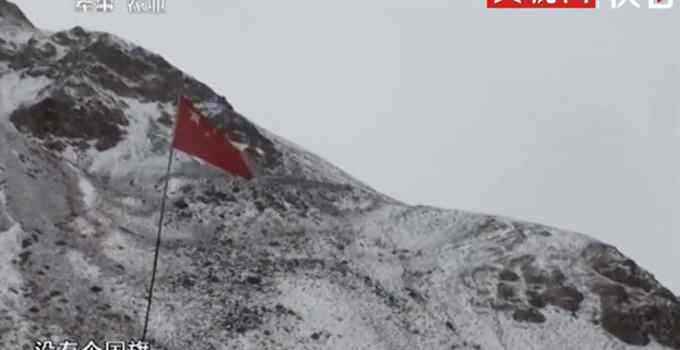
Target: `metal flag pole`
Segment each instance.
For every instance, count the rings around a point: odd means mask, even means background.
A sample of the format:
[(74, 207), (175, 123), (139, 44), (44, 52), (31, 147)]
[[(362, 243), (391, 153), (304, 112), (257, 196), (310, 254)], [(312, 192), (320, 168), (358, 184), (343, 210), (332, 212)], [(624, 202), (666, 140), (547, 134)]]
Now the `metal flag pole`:
[(158, 224), (158, 228), (155, 248), (151, 279), (148, 294), (148, 298), (143, 330), (142, 341), (145, 341), (147, 333), (155, 280), (158, 262), (159, 251), (165, 211), (170, 173), (174, 152), (173, 142), (174, 140), (180, 109), (184, 80), (184, 76), (182, 75), (179, 91), (177, 97), (177, 109), (170, 145), (169, 156), (168, 160), (163, 193), (160, 216)]

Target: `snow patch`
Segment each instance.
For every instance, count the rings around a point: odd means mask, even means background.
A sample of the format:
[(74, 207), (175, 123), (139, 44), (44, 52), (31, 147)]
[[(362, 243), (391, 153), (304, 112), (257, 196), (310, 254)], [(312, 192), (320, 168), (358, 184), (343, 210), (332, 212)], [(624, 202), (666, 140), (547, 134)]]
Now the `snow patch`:
[(149, 256), (149, 252), (136, 247), (140, 244), (133, 239), (132, 239), (129, 234), (125, 234), (118, 230), (112, 230), (104, 242), (102, 242), (103, 252), (107, 257), (125, 267), (126, 271), (134, 271), (145, 272), (148, 270)]
[(71, 223), (71, 225), (74, 231), (77, 232), (82, 235), (87, 236), (93, 236), (96, 232), (96, 230), (94, 226), (88, 222), (88, 220), (82, 217), (76, 217)]
[(50, 40), (50, 42), (56, 49), (56, 55), (54, 59), (55, 61), (59, 61), (60, 60), (67, 55), (67, 54), (71, 49), (71, 48), (58, 44), (52, 40)]
[(80, 252), (76, 250), (70, 250), (67, 254), (67, 258), (72, 266), (72, 273), (82, 278), (94, 281), (94, 280), (98, 280), (101, 274), (99, 267), (89, 264), (85, 256)]
[(80, 175), (78, 184), (80, 189), (85, 207), (88, 210), (93, 208), (95, 204), (97, 197), (96, 190), (90, 181), (84, 177), (85, 176)]
[(235, 141), (229, 140), (230, 143), (240, 151), (242, 152), (246, 150), (245, 149), (249, 148), (248, 147), (248, 145), (243, 143), (240, 143)]
[(337, 349), (355, 349), (362, 348), (379, 349), (384, 347), (383, 340), (378, 338), (368, 315), (369, 311), (362, 306), (362, 301), (358, 298), (353, 298), (340, 288), (327, 281), (301, 278), (294, 279), (281, 279), (277, 285), (281, 293), (279, 302), (285, 306), (295, 311), (305, 322), (299, 325), (301, 334), (309, 334), (323, 330), (335, 334), (352, 334), (352, 337), (333, 338), (334, 342), (330, 348)]
[(130, 124), (127, 128), (127, 137), (112, 148), (103, 152), (99, 152), (95, 149), (90, 149), (88, 155), (93, 161), (88, 171), (95, 173), (104, 173), (116, 178), (122, 177), (131, 173), (142, 174), (153, 174), (164, 173), (163, 169), (167, 163), (167, 157), (151, 154), (151, 142), (147, 136), (148, 129), (150, 125), (149, 119), (159, 119), (160, 111), (156, 103), (142, 103), (136, 100), (128, 98), (121, 98), (128, 106), (127, 114)]
[(204, 115), (208, 116), (212, 116), (217, 115), (225, 111), (226, 107), (223, 103), (215, 102), (207, 101), (209, 102), (204, 102), (197, 104), (197, 108), (198, 107), (200, 111), (202, 111)]
[[(6, 206), (7, 204), (7, 199), (4, 187), (4, 185), (1, 185), (0, 188), (0, 208), (2, 208)], [(0, 173), (2, 173), (1, 167), (0, 169)]]
[(79, 159), (78, 155), (75, 151), (73, 146), (69, 145), (68, 145), (62, 153), (62, 157), (68, 161), (70, 163), (77, 164)]
[(191, 182), (190, 180), (182, 178), (176, 177), (171, 177), (168, 181), (168, 193), (172, 194), (173, 193), (177, 193), (180, 189), (180, 188), (186, 184)]
[[(249, 146), (248, 144), (240, 143), (235, 141), (229, 140), (228, 140), (231, 144), (241, 152), (244, 152)], [(261, 148), (257, 147), (254, 148), (254, 149), (259, 155), (263, 155), (265, 154), (263, 150)]]
[(24, 105), (35, 100), (39, 97), (40, 92), (54, 81), (44, 76), (33, 77), (29, 76), (22, 77), (20, 72), (12, 72), (0, 76), (0, 121), (6, 121), (11, 112)]
[[(149, 241), (155, 240), (160, 213), (160, 209), (148, 216), (141, 217), (130, 215), (128, 208), (109, 207), (108, 214), (116, 218), (116, 224)], [(168, 224), (166, 215), (166, 222), (163, 229), (163, 241), (184, 240), (191, 240), (195, 239), (193, 230), (178, 229)], [(171, 200), (169, 199), (166, 205), (170, 206)]]
[(125, 197), (119, 198), (118, 201), (119, 203), (128, 207), (136, 209), (139, 209), (143, 207), (143, 203), (141, 199), (133, 197), (127, 196)]
[[(7, 198), (5, 190), (5, 184), (0, 183), (0, 230), (5, 230), (12, 227), (15, 222), (10, 215), (7, 206)], [(2, 172), (0, 167), (0, 173)]]
[(21, 285), (22, 281), (21, 275), (14, 267), (12, 261), (20, 250), (19, 242), (21, 233), (23, 232), (20, 224), (16, 223), (8, 230), (0, 233), (0, 276), (2, 276), (3, 291), (10, 287), (17, 287)]

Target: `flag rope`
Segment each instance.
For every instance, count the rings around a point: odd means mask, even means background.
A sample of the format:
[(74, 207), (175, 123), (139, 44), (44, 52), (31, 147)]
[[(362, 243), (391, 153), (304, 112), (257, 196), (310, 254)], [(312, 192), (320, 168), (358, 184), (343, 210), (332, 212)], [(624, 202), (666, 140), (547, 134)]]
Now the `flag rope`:
[[(175, 127), (174, 125), (170, 144), (170, 148), (165, 179), (161, 208), (160, 217), (158, 223), (158, 228), (153, 262), (152, 273), (148, 293), (147, 304), (142, 337), (142, 341), (146, 340), (147, 333), (152, 301), (159, 254), (164, 217), (167, 198), (167, 194), (174, 151), (173, 142), (177, 123), (175, 122)], [(181, 88), (177, 98), (177, 105), (176, 120), (179, 115), (181, 100)]]

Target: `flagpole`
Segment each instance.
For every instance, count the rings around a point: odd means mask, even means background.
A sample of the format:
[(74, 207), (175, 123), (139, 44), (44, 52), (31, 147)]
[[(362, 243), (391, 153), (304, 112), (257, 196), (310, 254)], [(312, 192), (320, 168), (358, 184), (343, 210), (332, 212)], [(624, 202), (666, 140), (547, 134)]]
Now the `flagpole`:
[(184, 80), (184, 76), (182, 75), (180, 88), (177, 97), (177, 109), (170, 145), (169, 155), (167, 165), (161, 208), (160, 217), (158, 223), (158, 228), (154, 255), (151, 280), (148, 292), (148, 298), (143, 330), (142, 341), (146, 340), (150, 312), (152, 303), (153, 291), (158, 262), (159, 251), (165, 211), (170, 174), (174, 152), (173, 142), (174, 140), (180, 108)]

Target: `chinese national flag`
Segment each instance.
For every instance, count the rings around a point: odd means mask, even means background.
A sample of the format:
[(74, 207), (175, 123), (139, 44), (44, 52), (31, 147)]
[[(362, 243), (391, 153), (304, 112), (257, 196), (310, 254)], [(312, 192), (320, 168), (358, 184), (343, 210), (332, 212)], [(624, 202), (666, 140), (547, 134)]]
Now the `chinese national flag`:
[(248, 179), (253, 177), (241, 151), (231, 144), (223, 132), (214, 127), (208, 119), (204, 117), (198, 109), (194, 107), (190, 100), (183, 96), (180, 99), (177, 122), (172, 146), (177, 149), (201, 159), (232, 174)]

